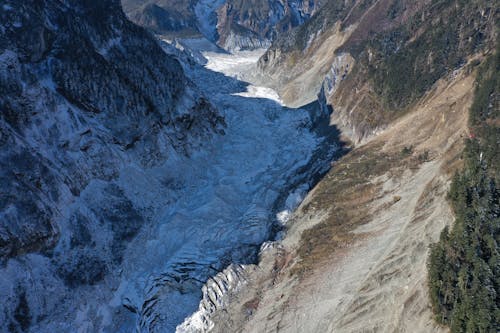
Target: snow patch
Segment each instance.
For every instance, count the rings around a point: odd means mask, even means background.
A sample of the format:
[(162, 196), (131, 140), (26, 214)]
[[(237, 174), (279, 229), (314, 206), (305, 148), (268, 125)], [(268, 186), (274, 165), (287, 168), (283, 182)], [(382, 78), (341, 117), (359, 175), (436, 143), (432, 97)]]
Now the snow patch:
[(266, 49), (258, 49), (251, 51), (238, 51), (231, 53), (224, 54), (211, 52), (203, 52), (203, 54), (208, 61), (206, 68), (216, 72), (220, 72), (232, 77), (239, 79), (244, 79), (241, 74), (250, 69), (255, 69), (256, 64), (260, 57), (265, 53)]
[(272, 100), (277, 102), (277, 103), (282, 105), (283, 103), (278, 94), (276, 91), (270, 88), (251, 85), (247, 87), (247, 92), (233, 94), (236, 96), (239, 96), (251, 98), (263, 98)]
[(111, 38), (108, 42), (97, 51), (100, 54), (104, 57), (106, 57), (107, 56), (109, 51), (114, 47), (119, 46), (121, 43), (121, 37), (114, 37), (116, 38)]
[(293, 212), (300, 204), (303, 200), (309, 189), (309, 186), (306, 184), (304, 184), (291, 193), (290, 193), (285, 202), (285, 206), (283, 210), (277, 213), (276, 216), (277, 220), (284, 226), (289, 220)]
[[(258, 59), (265, 53), (265, 49), (259, 49), (251, 51), (236, 51), (231, 54), (227, 53), (203, 52), (204, 57), (207, 61), (206, 68), (214, 71), (223, 73), (238, 80), (245, 81), (247, 72), (249, 73), (255, 70)], [(234, 96), (238, 96), (252, 98), (261, 98), (274, 101), (281, 105), (283, 105), (282, 101), (276, 91), (268, 87), (256, 86), (250, 83), (249, 84), (244, 92), (233, 93)]]

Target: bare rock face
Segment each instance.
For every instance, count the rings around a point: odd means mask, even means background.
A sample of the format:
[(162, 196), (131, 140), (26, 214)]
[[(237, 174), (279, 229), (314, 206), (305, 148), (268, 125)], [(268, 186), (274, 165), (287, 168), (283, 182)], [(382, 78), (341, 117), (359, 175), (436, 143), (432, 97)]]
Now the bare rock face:
[[(345, 90), (342, 86), (356, 64), (354, 58), (348, 53), (340, 53), (334, 58), (330, 69), (325, 76), (318, 98), (321, 105), (325, 108), (332, 108), (331, 121), (341, 127), (343, 134), (355, 143), (359, 143), (371, 137), (384, 128), (385, 124), (379, 124), (370, 122), (370, 118), (374, 114), (361, 112), (352, 112), (356, 107), (355, 105), (357, 101), (356, 93), (348, 95)], [(344, 89), (343, 93), (337, 93), (340, 87)], [(363, 87), (355, 87), (359, 90)], [(335, 102), (331, 101), (336, 98)]]
[(195, 8), (196, 0), (185, 1), (169, 0), (143, 1), (139, 0), (122, 0), (124, 10), (132, 21), (139, 25), (147, 28), (158, 34), (167, 35), (171, 34), (176, 35), (180, 34), (185, 35), (199, 35), (200, 33), (198, 29)]
[(125, 10), (130, 18), (138, 24), (148, 28), (159, 34), (170, 36), (179, 37), (202, 35), (227, 50), (252, 49), (268, 47), (276, 36), (304, 23), (317, 11), (321, 4), (320, 0), (253, 0), (249, 1), (235, 0), (219, 0), (215, 1), (199, 0), (182, 1), (168, 0), (122, 0)]
[(319, 6), (319, 2), (315, 1), (289, 0), (285, 1), (265, 0), (256, 0), (250, 1), (234, 0), (226, 2), (217, 12), (218, 16), (217, 30), (219, 37), (217, 43), (222, 47), (226, 49), (252, 49), (264, 47), (269, 47), (271, 42), (276, 36), (304, 23), (316, 11)]

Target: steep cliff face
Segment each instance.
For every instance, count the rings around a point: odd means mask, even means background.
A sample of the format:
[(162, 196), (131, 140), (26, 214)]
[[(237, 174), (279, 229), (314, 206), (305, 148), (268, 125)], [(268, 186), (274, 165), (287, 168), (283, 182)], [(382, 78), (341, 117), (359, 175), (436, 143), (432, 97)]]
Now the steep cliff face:
[[(325, 4), (321, 11), (304, 25), (277, 39), (260, 61), (260, 68), (278, 87), (280, 93), (287, 104), (297, 106), (314, 100), (325, 84), (325, 101), (334, 108), (333, 118), (355, 142), (370, 136), (404, 113), (407, 108), (427, 91), (437, 80), (463, 65), (470, 56), (489, 48), (495, 39), (494, 29), (497, 12), (493, 1), (440, 1), (432, 3), (428, 1), (403, 1), (382, 0), (378, 1), (331, 1)], [(350, 75), (342, 75), (335, 79), (337, 88), (331, 91), (332, 74), (343, 71), (347, 57), (350, 64)], [(467, 13), (468, 20), (456, 19), (462, 13)]]
[(0, 331), (27, 331), (31, 326), (65, 331), (61, 314), (71, 308), (71, 302), (60, 305), (61, 299), (77, 297), (75, 289), (94, 285), (108, 279), (120, 265), (126, 245), (148, 220), (148, 213), (132, 203), (123, 187), (117, 183), (126, 166), (135, 165), (137, 169), (154, 167), (175, 156), (189, 154), (209, 138), (222, 132), (224, 120), (186, 77), (179, 62), (165, 53), (151, 35), (126, 19), (118, 1), (4, 1), (0, 7), (0, 183), (0, 280), (1, 290)]
[(147, 28), (158, 34), (169, 36), (195, 36), (200, 34), (198, 27), (198, 22), (195, 11), (196, 0), (181, 1), (175, 0), (157, 0), (153, 1), (139, 0), (122, 0), (123, 9), (132, 21), (139, 25)]
[(235, 0), (219, 0), (215, 1), (199, 0), (183, 1), (163, 0), (140, 1), (136, 0), (123, 0), (124, 9), (133, 21), (160, 34), (175, 37), (200, 34), (227, 50), (253, 49), (269, 46), (272, 40), (278, 35), (304, 23), (317, 11), (321, 4), (320, 0), (253, 0), (249, 1)]
[(319, 7), (319, 1), (285, 0), (286, 1), (264, 0), (255, 0), (251, 1), (233, 0), (225, 3), (217, 12), (218, 16), (217, 29), (219, 37), (217, 43), (224, 48), (229, 50), (238, 49), (252, 49), (264, 47), (268, 47), (273, 39), (280, 34), (302, 24), (309, 19)]

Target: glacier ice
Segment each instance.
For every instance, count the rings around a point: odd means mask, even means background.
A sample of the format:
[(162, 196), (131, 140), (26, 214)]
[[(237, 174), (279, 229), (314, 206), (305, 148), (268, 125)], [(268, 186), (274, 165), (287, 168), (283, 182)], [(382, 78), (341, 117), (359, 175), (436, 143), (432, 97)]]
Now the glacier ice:
[[(58, 331), (171, 332), (199, 307), (203, 285), (209, 281), (205, 289), (223, 291), (223, 279), (240, 276), (240, 268), (256, 260), (261, 244), (275, 236), (278, 211), (292, 211), (312, 183), (313, 176), (327, 166), (336, 146), (314, 131), (316, 117), (307, 109), (290, 109), (281, 104), (278, 96), (272, 90), (243, 82), (245, 72), (253, 69), (260, 52), (228, 54), (214, 52), (202, 53), (207, 61), (206, 69), (195, 63), (183, 64), (186, 74), (223, 113), (226, 124), (223, 135), (216, 135), (195, 147), (187, 147), (184, 151), (164, 146), (166, 158), (163, 163), (147, 166), (119, 151), (97, 151), (110, 159), (98, 162), (106, 173), (106, 163), (110, 163), (108, 178), (92, 180), (74, 201), (69, 193), (62, 192), (68, 199), (62, 215), (69, 217), (60, 227), (63, 232), (53, 253), (76, 251), (80, 239), (64, 235), (77, 234), (79, 238), (92, 237), (93, 251), (68, 256), (63, 266), (83, 268), (76, 271), (62, 272), (67, 276), (87, 283), (73, 285), (62, 282), (51, 258), (38, 254), (30, 254), (9, 260), (6, 266), (0, 268), (0, 297), (8, 298), (16, 287), (11, 282), (21, 278), (28, 279), (36, 293), (28, 302), (35, 313), (50, 315), (33, 324), (32, 329), (41, 332)], [(52, 123), (67, 124), (76, 121), (67, 105), (62, 104), (50, 123), (42, 123), (32, 128), (29, 137), (38, 139), (51, 129), (43, 127)], [(71, 150), (93, 149), (94, 134), (88, 132), (83, 121), (79, 138), (67, 137), (65, 144)], [(99, 221), (102, 215), (113, 221), (113, 233), (103, 232), (96, 223), (86, 223), (91, 220)], [(109, 256), (121, 264), (111, 271), (99, 262)], [(316, 153), (322, 149), (326, 151), (321, 161)], [(56, 152), (47, 151), (51, 158), (58, 159)], [(52, 88), (51, 80), (47, 80), (43, 84)], [(111, 243), (113, 252), (106, 250)]]

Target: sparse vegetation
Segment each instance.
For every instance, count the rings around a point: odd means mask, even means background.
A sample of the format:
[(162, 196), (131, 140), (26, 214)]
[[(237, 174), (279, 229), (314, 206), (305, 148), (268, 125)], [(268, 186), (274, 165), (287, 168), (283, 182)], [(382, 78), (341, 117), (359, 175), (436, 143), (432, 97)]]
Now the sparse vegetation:
[(456, 222), (450, 231), (447, 227), (442, 233), (439, 242), (432, 247), (429, 263), (429, 284), (431, 300), (437, 321), (450, 326), (452, 332), (500, 332), (500, 251), (498, 246), (500, 242), (500, 191), (498, 184), (500, 177), (499, 158), (500, 129), (499, 125), (500, 116), (499, 99), (500, 69), (499, 52), (495, 56), (490, 56), (481, 67), (478, 74), (474, 101), (470, 111), (471, 139), (467, 140), (464, 154), (465, 166), (463, 171), (454, 177), (449, 194), (449, 198), (456, 216)]
[[(333, 26), (338, 20), (344, 19), (347, 14), (355, 7), (356, 1), (350, 0), (346, 1), (326, 1), (320, 11), (311, 19), (307, 21), (299, 28), (293, 30), (288, 34), (281, 35), (273, 44), (272, 49), (280, 49), (285, 52), (302, 51), (306, 48), (311, 37), (318, 31), (325, 27)], [(366, 0), (360, 6), (367, 6), (368, 4), (373, 2), (373, 0)]]
[(376, 93), (381, 97), (387, 109), (395, 111), (403, 110), (410, 104), (422, 96), (440, 78), (458, 68), (466, 62), (466, 58), (484, 48), (488, 41), (492, 13), (494, 9), (493, 2), (486, 0), (465, 1), (461, 0), (441, 0), (433, 2), (431, 6), (425, 7), (405, 24), (395, 29), (380, 33), (374, 38), (368, 41), (363, 56)]
[(357, 226), (369, 221), (371, 217), (369, 208), (369, 203), (377, 197), (376, 193), (380, 190), (380, 185), (372, 182), (373, 177), (379, 176), (385, 173), (401, 161), (400, 157), (396, 154), (380, 154), (381, 145), (361, 149), (355, 149), (338, 162), (318, 186), (314, 200), (304, 207), (304, 211), (313, 211), (317, 207), (330, 207), (329, 217), (325, 221), (306, 231), (302, 234), (298, 254), (302, 260), (292, 269), (292, 274), (304, 275), (316, 265), (329, 259), (335, 252), (351, 243), (355, 239), (356, 235), (350, 232)]
[(413, 151), (413, 147), (411, 146), (405, 146), (402, 150), (401, 152), (402, 156), (407, 156), (411, 155)]
[(424, 152), (420, 153), (417, 157), (418, 162), (423, 163), (429, 161), (430, 158), (429, 151), (425, 150)]

